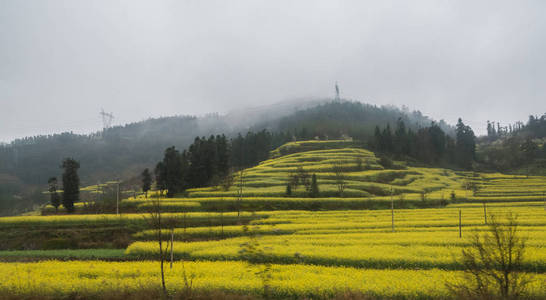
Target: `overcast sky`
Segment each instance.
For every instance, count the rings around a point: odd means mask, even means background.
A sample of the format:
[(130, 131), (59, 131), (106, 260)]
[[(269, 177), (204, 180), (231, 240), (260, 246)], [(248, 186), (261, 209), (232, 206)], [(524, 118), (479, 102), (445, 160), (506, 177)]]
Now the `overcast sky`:
[(44, 1), (0, 0), (0, 141), (8, 141), (16, 137), (62, 131), (89, 132), (101, 128), (100, 108), (114, 113), (118, 124), (159, 116), (224, 112), (241, 107), (262, 105), (302, 97), (333, 97), (335, 80), (339, 82), (343, 97), (375, 104), (406, 105), (433, 117), (455, 123), (459, 115), (481, 134), (486, 119), (510, 122), (527, 119), (529, 113), (540, 114), (546, 111), (546, 1), (441, 1), (316, 1), (224, 1), (187, 0), (183, 1), (88, 0)]

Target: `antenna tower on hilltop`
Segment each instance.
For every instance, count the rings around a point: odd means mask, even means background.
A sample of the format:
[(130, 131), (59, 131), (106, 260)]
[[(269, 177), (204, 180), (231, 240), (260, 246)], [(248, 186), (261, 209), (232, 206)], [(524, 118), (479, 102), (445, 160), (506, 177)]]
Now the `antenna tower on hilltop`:
[(100, 116), (101, 114), (103, 125), (103, 130), (105, 130), (111, 127), (112, 122), (114, 118), (114, 116), (112, 113), (108, 113), (103, 110), (105, 109), (101, 109)]

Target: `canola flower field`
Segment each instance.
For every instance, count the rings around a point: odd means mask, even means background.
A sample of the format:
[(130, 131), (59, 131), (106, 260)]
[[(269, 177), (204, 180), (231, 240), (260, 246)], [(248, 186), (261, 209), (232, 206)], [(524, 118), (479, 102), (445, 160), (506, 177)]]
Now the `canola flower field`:
[[(457, 270), (463, 267), (455, 260), (460, 254), (462, 248), (469, 245), (468, 239), (460, 238), (458, 226), (458, 208), (400, 210), (395, 212), (395, 231), (392, 232), (391, 211), (309, 212), (298, 211), (286, 212), (276, 212), (268, 218), (252, 221), (249, 229), (260, 235), (258, 243), (263, 252), (261, 259), (265, 262), (291, 264), (298, 263), (329, 266), (343, 266), (380, 269), (398, 268), (441, 269)], [(190, 237), (205, 238), (222, 238), (219, 240), (196, 241), (175, 243), (173, 250), (175, 257), (194, 260), (240, 260), (240, 246), (248, 239), (242, 226), (230, 226), (222, 228), (218, 227), (177, 228), (174, 233), (177, 240), (183, 240)], [(518, 216), (521, 234), (529, 238), (525, 266), (526, 270), (532, 272), (546, 272), (546, 211), (541, 207), (516, 206), (509, 210)], [(476, 231), (486, 230), (482, 207), (464, 208), (462, 236), (470, 236)], [(158, 250), (155, 242), (134, 242), (127, 249), (127, 255), (148, 258), (157, 257)], [(154, 232), (148, 230), (136, 234), (137, 238), (145, 240), (153, 239)], [(491, 207), (489, 214), (503, 216), (507, 207)], [(164, 236), (168, 238), (168, 230)]]
[[(172, 256), (174, 261), (172, 269), (166, 264), (166, 281), (168, 292), (177, 292), (187, 284), (183, 277), (190, 278), (195, 291), (216, 291), (259, 296), (264, 293), (264, 272), (267, 272), (267, 286), (272, 298), (330, 298), (347, 291), (360, 292), (373, 298), (424, 299), (451, 297), (445, 283), (460, 282), (463, 268), (460, 262), (461, 251), (469, 246), (469, 237), (487, 230), (487, 222), (493, 215), (500, 219), (510, 212), (517, 217), (520, 232), (527, 240), (526, 256), (521, 271), (532, 277), (528, 297), (541, 299), (546, 296), (546, 177), (518, 176), (493, 173), (462, 172), (438, 168), (411, 167), (402, 162), (394, 162), (394, 166), (385, 167), (374, 153), (357, 147), (355, 143), (343, 141), (310, 141), (289, 143), (273, 151), (270, 159), (243, 172), (243, 196), (238, 197), (241, 172), (236, 174), (229, 189), (220, 186), (188, 190), (186, 195), (166, 199), (155, 192), (126, 198), (121, 203), (121, 215), (88, 213), (83, 204), (77, 204), (77, 210), (88, 214), (53, 215), (53, 207), (45, 207), (43, 216), (21, 216), (0, 218), (0, 236), (25, 238), (24, 234), (52, 232), (60, 236), (66, 231), (91, 229), (106, 232), (123, 228), (130, 232), (128, 246), (105, 249), (40, 248), (6, 249), (0, 252), (0, 295), (17, 299), (39, 295), (55, 299), (73, 296), (99, 298), (111, 292), (128, 293), (160, 288), (160, 273), (158, 259), (157, 232), (151, 228), (148, 211), (153, 207), (152, 199), (160, 199), (163, 220), (172, 227), (161, 231), (166, 246), (173, 239)], [(290, 196), (285, 195), (288, 178), (301, 167), (310, 174), (316, 174), (320, 189), (319, 197), (310, 199), (303, 186), (296, 187)], [(334, 164), (343, 165), (344, 193), (339, 195)], [(250, 247), (254, 253), (244, 252)]]
[[(166, 268), (166, 280), (168, 289), (173, 291), (183, 286), (183, 272), (192, 276), (195, 290), (223, 290), (235, 293), (259, 295), (263, 286), (259, 276), (254, 275), (270, 263), (270, 290), (276, 298), (297, 297), (312, 297), (327, 298), (345, 290), (358, 291), (377, 297), (396, 297), (410, 299), (444, 298), (449, 295), (444, 283), (460, 281), (461, 267), (456, 259), (462, 248), (468, 246), (468, 236), (486, 229), (482, 205), (463, 203), (444, 208), (395, 210), (395, 231), (392, 232), (391, 210), (335, 211), (273, 211), (255, 213), (263, 217), (253, 219), (246, 227), (237, 225), (217, 226), (198, 226), (175, 229), (176, 239), (173, 249), (175, 262), (172, 269)], [(0, 293), (12, 295), (48, 295), (54, 297), (70, 294), (75, 291), (83, 295), (95, 296), (114, 291), (130, 291), (159, 287), (159, 265), (157, 261), (157, 242), (147, 241), (151, 230), (147, 229), (134, 234), (137, 240), (124, 251), (103, 251), (103, 261), (99, 254), (91, 257), (92, 250), (61, 250), (68, 259), (51, 255), (52, 250), (25, 253), (21, 251), (0, 252), (0, 258), (16, 257), (19, 252), (26, 258), (33, 256), (37, 261), (4, 260), (0, 265)], [(510, 211), (518, 216), (521, 233), (528, 238), (527, 254), (523, 270), (534, 277), (529, 292), (538, 299), (546, 294), (546, 210), (537, 203), (491, 203), (487, 208), (489, 214), (501, 215)], [(241, 245), (247, 243), (254, 238), (261, 261), (247, 262), (241, 252)], [(459, 237), (458, 216), (459, 209), (462, 213), (462, 238)], [(245, 235), (249, 230), (253, 232), (253, 238)], [(170, 238), (167, 230), (165, 240)]]
[[(461, 272), (436, 269), (428, 270), (410, 270), (403, 269), (383, 270), (340, 267), (328, 267), (297, 264), (281, 265), (273, 264), (271, 268), (271, 279), (270, 284), (274, 297), (281, 299), (305, 297), (314, 297), (327, 298), (345, 290), (359, 291), (372, 296), (417, 299), (446, 298), (449, 294), (443, 282), (457, 282)], [(82, 295), (96, 296), (109, 291), (133, 291), (157, 287), (158, 274), (156, 261), (134, 262), (70, 261), (72, 262), (45, 261), (28, 263), (0, 263), (0, 292), (4, 294), (26, 295), (68, 295), (77, 291)], [(167, 268), (166, 275), (167, 288), (172, 291), (184, 286), (183, 272), (192, 277), (195, 290), (224, 290), (244, 294), (261, 294), (262, 282), (254, 273), (262, 268), (262, 265), (249, 265), (241, 261), (218, 262), (198, 261), (200, 262), (175, 262), (172, 269)], [(543, 296), (545, 275), (538, 274), (530, 287), (530, 295), (537, 298)]]

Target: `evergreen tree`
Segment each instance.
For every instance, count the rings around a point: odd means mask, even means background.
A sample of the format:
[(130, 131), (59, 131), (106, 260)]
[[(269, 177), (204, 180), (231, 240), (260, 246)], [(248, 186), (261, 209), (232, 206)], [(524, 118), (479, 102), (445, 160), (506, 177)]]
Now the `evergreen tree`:
[(527, 137), (520, 147), (521, 151), (524, 153), (526, 162), (531, 163), (537, 156), (540, 150), (538, 145), (529, 137)]
[(204, 144), (204, 152), (202, 158), (205, 160), (203, 161), (205, 168), (205, 177), (204, 175), (205, 180), (203, 185), (213, 185), (218, 183), (220, 179), (218, 172), (219, 158), (218, 159), (217, 145), (215, 137), (212, 134)]
[(142, 190), (145, 194), (145, 198), (147, 199), (147, 194), (150, 189), (151, 189), (152, 179), (151, 173), (150, 173), (148, 168), (145, 168), (141, 175), (142, 179)]
[(289, 181), (286, 186), (286, 193), (285, 191), (286, 196), (291, 196), (292, 194), (292, 185)]
[(185, 189), (184, 180), (184, 173), (181, 156), (178, 150), (176, 150), (174, 146), (173, 146), (166, 149), (164, 155), (163, 161), (164, 175), (164, 181), (165, 187), (167, 191), (167, 197), (172, 197), (176, 194), (181, 192)]
[(205, 140), (198, 137), (196, 137), (193, 144), (189, 148), (188, 153), (189, 159), (189, 167), (187, 179), (191, 187), (201, 187), (205, 185), (207, 181), (207, 173), (204, 156), (204, 146)]
[(223, 178), (228, 176), (230, 168), (230, 150), (228, 142), (224, 134), (220, 135), (216, 137), (218, 161), (218, 165), (217, 169), (219, 177)]
[(244, 139), (240, 132), (236, 138), (232, 139), (231, 142), (231, 161), (234, 166), (243, 166), (244, 164), (244, 159), (245, 155), (244, 150)]
[(428, 129), (428, 133), (430, 137), (430, 142), (431, 152), (433, 156), (432, 160), (436, 162), (440, 160), (443, 156), (445, 152), (446, 142), (446, 138), (444, 132), (434, 121)]
[(382, 142), (383, 146), (382, 147), (384, 152), (388, 153), (392, 153), (394, 149), (393, 148), (393, 140), (390, 124), (387, 124), (387, 125), (383, 131), (382, 136)]
[(310, 197), (314, 198), (318, 197), (320, 192), (319, 191), (318, 183), (317, 182), (317, 178), (315, 173), (313, 173), (312, 178), (309, 195), (310, 195)]
[(383, 146), (383, 140), (381, 132), (379, 126), (375, 126), (374, 134), (374, 138), (373, 147), (376, 151), (382, 152), (384, 151)]
[(455, 140), (451, 137), (448, 135), (446, 135), (446, 146), (445, 155), (446, 161), (450, 162), (454, 162), (455, 161), (456, 149)]
[(63, 162), (61, 167), (65, 170), (62, 176), (63, 186), (63, 199), (62, 203), (66, 210), (70, 213), (74, 212), (74, 203), (79, 201), (79, 187), (80, 181), (78, 176), (77, 171), (80, 167), (80, 164), (72, 158), (66, 158)]
[(401, 117), (399, 118), (397, 122), (397, 126), (395, 131), (394, 144), (394, 150), (395, 154), (400, 155), (409, 155), (409, 149), (408, 138), (405, 124)]
[(58, 207), (59, 207), (61, 203), (59, 194), (57, 192), (58, 187), (57, 178), (55, 177), (50, 177), (48, 181), (49, 188), (48, 190), (50, 194), (50, 201), (51, 205), (55, 208), (56, 214), (58, 211)]
[(162, 162), (158, 162), (155, 167), (154, 172), (156, 184), (156, 188), (159, 192), (161, 195), (163, 192), (166, 188), (166, 183), (165, 176), (166, 178), (164, 163)]
[(407, 134), (408, 138), (408, 155), (412, 157), (417, 158), (418, 156), (418, 146), (417, 135), (413, 130), (409, 129)]
[(472, 163), (475, 158), (476, 142), (474, 133), (471, 128), (463, 123), (460, 117), (456, 126), (456, 151), (457, 163), (462, 167), (468, 169), (472, 169)]
[(488, 119), (487, 124), (487, 133), (489, 137), (496, 137), (497, 135), (497, 131), (496, 133), (494, 122), (492, 124)]

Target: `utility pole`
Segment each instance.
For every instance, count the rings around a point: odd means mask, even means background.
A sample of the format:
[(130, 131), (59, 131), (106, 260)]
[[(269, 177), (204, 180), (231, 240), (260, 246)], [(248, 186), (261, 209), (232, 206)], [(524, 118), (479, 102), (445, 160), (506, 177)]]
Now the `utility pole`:
[(459, 211), (459, 238), (462, 238), (462, 213), (460, 208)]
[(238, 197), (238, 208), (237, 215), (240, 222), (240, 218), (241, 204), (243, 195), (244, 177), (244, 169), (241, 169), (239, 173), (239, 178)]
[(98, 205), (100, 198), (100, 182), (97, 182), (96, 195), (96, 205)]
[(394, 207), (393, 190), (391, 186), (391, 220), (392, 232), (395, 232), (394, 217)]
[(174, 227), (171, 223), (171, 240), (170, 263), (170, 268), (171, 270), (173, 266), (174, 256), (173, 248), (174, 242)]
[(116, 206), (116, 214), (119, 215), (119, 200), (120, 186), (120, 182), (118, 178), (117, 183), (117, 189)]
[(487, 224), (487, 217), (486, 206), (486, 202), (483, 202), (484, 216), (484, 222), (486, 226)]

